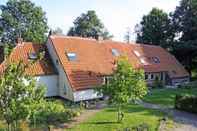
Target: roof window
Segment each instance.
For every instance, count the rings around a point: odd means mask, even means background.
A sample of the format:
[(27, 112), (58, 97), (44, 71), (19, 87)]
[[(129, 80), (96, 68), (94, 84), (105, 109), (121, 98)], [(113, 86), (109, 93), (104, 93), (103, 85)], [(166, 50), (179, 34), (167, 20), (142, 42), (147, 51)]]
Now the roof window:
[(37, 55), (35, 52), (32, 52), (28, 54), (29, 56), (28, 55), (29, 59), (33, 60), (37, 59), (38, 56)]
[(76, 61), (77, 59), (76, 53), (67, 53), (67, 58), (68, 56), (69, 61)]
[(161, 62), (160, 61), (158, 57), (152, 57), (153, 62), (157, 64)]
[(140, 57), (140, 53), (138, 51), (134, 50), (134, 54), (139, 57)]
[(113, 56), (119, 56), (120, 55), (117, 49), (112, 49), (112, 52)]
[(146, 59), (140, 58), (140, 62), (145, 65), (147, 65), (147, 62), (144, 60)]

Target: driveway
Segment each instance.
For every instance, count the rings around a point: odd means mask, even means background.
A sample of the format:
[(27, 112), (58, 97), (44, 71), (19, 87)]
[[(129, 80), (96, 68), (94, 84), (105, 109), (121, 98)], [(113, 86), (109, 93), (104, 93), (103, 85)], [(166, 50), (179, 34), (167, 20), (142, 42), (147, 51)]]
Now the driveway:
[(175, 124), (176, 125), (174, 129), (172, 130), (175, 131), (197, 131), (197, 115), (190, 113), (186, 113), (188, 112), (181, 111), (171, 108), (166, 108), (166, 107), (154, 104), (147, 103), (143, 102), (138, 103), (146, 108), (152, 109), (156, 109), (166, 113), (173, 117)]

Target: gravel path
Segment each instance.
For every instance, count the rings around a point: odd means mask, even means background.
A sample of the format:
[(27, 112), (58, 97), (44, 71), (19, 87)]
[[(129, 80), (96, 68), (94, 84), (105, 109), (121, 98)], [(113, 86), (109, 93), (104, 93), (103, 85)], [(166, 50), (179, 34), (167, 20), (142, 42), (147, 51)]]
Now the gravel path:
[(143, 105), (145, 108), (156, 109), (166, 113), (173, 117), (174, 121), (176, 125), (176, 127), (172, 130), (175, 131), (197, 131), (197, 115), (189, 113), (182, 111), (177, 110), (175, 109), (162, 106), (154, 104), (147, 103), (141, 102), (140, 101), (140, 105)]

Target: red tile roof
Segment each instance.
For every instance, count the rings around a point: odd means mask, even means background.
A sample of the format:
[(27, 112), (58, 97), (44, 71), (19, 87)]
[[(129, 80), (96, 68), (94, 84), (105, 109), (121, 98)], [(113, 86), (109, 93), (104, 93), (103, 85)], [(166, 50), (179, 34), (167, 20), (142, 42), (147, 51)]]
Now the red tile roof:
[[(37, 61), (29, 67), (26, 69), (26, 73), (30, 75), (47, 75), (54, 74), (56, 73), (48, 53), (46, 49), (46, 46), (42, 44), (34, 44), (30, 42), (23, 42), (23, 44), (19, 45), (16, 46), (11, 53), (8, 59), (12, 62), (19, 62), (21, 59), (25, 64), (29, 63), (29, 53), (37, 53), (37, 54), (41, 51), (39, 50), (43, 50), (45, 51), (45, 55), (43, 59)], [(3, 71), (5, 68), (6, 59), (4, 62), (0, 64), (0, 72), (4, 72)]]
[[(189, 75), (182, 65), (176, 60), (174, 56), (173, 56), (162, 48), (158, 46), (139, 44), (131, 43), (133, 44), (128, 44), (120, 42), (110, 41), (99, 41), (92, 39), (81, 38), (77, 37), (55, 36), (51, 36), (50, 39), (52, 42), (53, 46), (56, 51), (65, 72), (73, 89), (76, 90), (91, 88), (97, 85), (100, 85), (102, 81), (99, 75), (108, 75), (112, 74), (114, 67), (114, 61), (118, 58), (112, 55), (111, 49), (117, 49), (120, 54), (126, 54), (129, 58), (133, 67), (136, 68), (143, 68), (147, 72), (159, 72), (164, 71), (168, 72), (170, 77), (183, 77)], [(77, 57), (77, 61), (69, 61), (67, 57), (66, 53), (70, 53), (68, 52), (76, 53)], [(156, 57), (160, 60), (157, 64), (152, 61), (152, 57)], [(141, 63), (140, 58), (142, 58), (148, 63), (145, 65)], [(133, 51), (137, 51), (141, 56), (137, 56)]]

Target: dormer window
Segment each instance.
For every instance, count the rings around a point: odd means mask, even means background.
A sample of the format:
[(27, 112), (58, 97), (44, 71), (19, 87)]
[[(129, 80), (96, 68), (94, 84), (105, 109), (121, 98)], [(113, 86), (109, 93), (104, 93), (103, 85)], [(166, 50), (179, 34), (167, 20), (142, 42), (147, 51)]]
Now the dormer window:
[(37, 59), (38, 55), (37, 57), (37, 53), (33, 52), (32, 52), (27, 55), (29, 55), (29, 59), (33, 60)]
[(120, 55), (117, 49), (112, 49), (112, 55), (115, 56), (119, 56)]
[(76, 53), (67, 53), (67, 58), (68, 56), (69, 61), (76, 61), (77, 59)]

